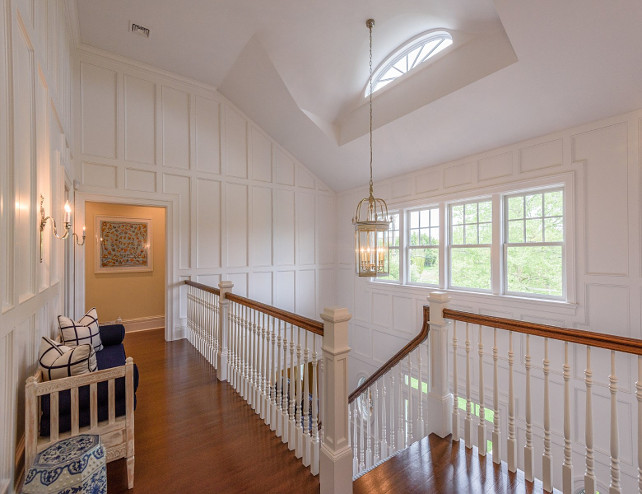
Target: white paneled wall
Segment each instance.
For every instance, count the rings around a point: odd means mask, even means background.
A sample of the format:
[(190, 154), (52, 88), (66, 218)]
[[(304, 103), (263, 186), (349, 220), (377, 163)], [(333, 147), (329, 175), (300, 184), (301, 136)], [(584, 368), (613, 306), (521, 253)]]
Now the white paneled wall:
[[(376, 193), (387, 200), (391, 208), (430, 205), (502, 190), (518, 190), (526, 184), (570, 175), (575, 199), (571, 206), (570, 242), (575, 246), (568, 258), (573, 275), (569, 281), (570, 303), (539, 302), (523, 299), (450, 291), (452, 308), (485, 314), (641, 338), (641, 314), (642, 280), (640, 210), (642, 206), (640, 190), (640, 155), (642, 110), (582, 126), (376, 183)], [(353, 316), (351, 323), (351, 388), (355, 387), (359, 377), (369, 375), (420, 330), (419, 317), (429, 289), (369, 282), (356, 278), (353, 272), (353, 235), (349, 218), (366, 189), (343, 192), (337, 196), (337, 302), (348, 307)], [(636, 402), (634, 392), (635, 373), (628, 359), (618, 360), (620, 415), (620, 437), (624, 492), (636, 491), (637, 461), (635, 454), (637, 444)], [(594, 421), (609, 424), (608, 355), (599, 355), (594, 366)], [(572, 357), (574, 412), (573, 438), (584, 438), (584, 352), (578, 350)], [(609, 456), (608, 427), (597, 427), (595, 443), (598, 478), (608, 479)], [(556, 393), (551, 403), (562, 403), (562, 349), (551, 344), (551, 392)], [(543, 350), (532, 343), (532, 387), (539, 397), (543, 384), (542, 362)], [(524, 340), (519, 336), (515, 342), (517, 379), (521, 391), (524, 377)], [(562, 441), (561, 410), (557, 410), (553, 423), (555, 455), (559, 457)], [(525, 433), (523, 398), (517, 397), (518, 437), (522, 446)], [(543, 429), (540, 410), (533, 414), (536, 451), (542, 445)], [(576, 447), (573, 459), (579, 478), (584, 470), (583, 451)], [(492, 406), (491, 392), (490, 388), (485, 392), (486, 406)], [(505, 355), (507, 342), (499, 342), (500, 355)], [(557, 464), (554, 479), (562, 478)], [(487, 372), (492, 373), (491, 362), (486, 362)], [(472, 399), (479, 395), (475, 388)]]
[[(323, 307), (334, 303), (335, 235), (334, 231), (335, 195), (322, 183), (213, 88), (81, 46), (79, 58), (81, 137), (78, 160), (81, 177), (78, 196), (84, 200), (95, 198), (108, 201), (147, 203), (171, 208), (168, 237), (175, 247), (170, 252), (169, 284), (173, 292), (178, 281), (186, 278), (215, 286), (221, 279), (234, 281), (234, 292), (317, 319)], [(175, 295), (168, 297), (168, 338), (181, 338), (185, 315)], [(83, 262), (77, 258), (77, 270)]]
[(70, 173), (70, 147), (73, 141), (70, 131), (73, 33), (74, 4), (66, 1), (2, 0), (0, 6), (0, 492), (12, 492), (16, 476), (22, 469), (24, 441), (24, 384), (26, 377), (34, 371), (40, 337), (53, 335), (57, 316), (62, 311), (63, 283), (63, 244), (52, 238), (50, 223), (46, 227), (42, 263), (40, 263), (38, 222), (40, 193), (45, 197), (44, 208), (61, 223), (65, 175)]

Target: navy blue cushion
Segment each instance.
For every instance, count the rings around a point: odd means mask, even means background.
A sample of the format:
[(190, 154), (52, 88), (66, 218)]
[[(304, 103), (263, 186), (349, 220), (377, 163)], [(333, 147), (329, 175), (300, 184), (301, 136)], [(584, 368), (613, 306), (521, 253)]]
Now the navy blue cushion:
[[(96, 353), (99, 370), (125, 365), (125, 358), (124, 346), (118, 345), (105, 346), (103, 350)], [(59, 433), (68, 432), (71, 428), (71, 394), (68, 390), (59, 393)], [(79, 388), (78, 398), (79, 402), (79, 427), (90, 426), (90, 411), (89, 386), (84, 386)], [(98, 403), (98, 421), (108, 420), (108, 382), (102, 382), (97, 385)], [(126, 415), (125, 377), (115, 379), (115, 404), (116, 416)], [(41, 401), (42, 414), (40, 424), (40, 436), (47, 437), (50, 433), (49, 421), (50, 417), (50, 404), (49, 395), (43, 395)], [(134, 410), (136, 406), (136, 397), (135, 393), (138, 387), (139, 379), (139, 372), (136, 364), (134, 364)]]
[(125, 327), (121, 324), (112, 324), (110, 325), (101, 325), (99, 328), (100, 336), (102, 343), (104, 347), (121, 344), (123, 342), (125, 335)]

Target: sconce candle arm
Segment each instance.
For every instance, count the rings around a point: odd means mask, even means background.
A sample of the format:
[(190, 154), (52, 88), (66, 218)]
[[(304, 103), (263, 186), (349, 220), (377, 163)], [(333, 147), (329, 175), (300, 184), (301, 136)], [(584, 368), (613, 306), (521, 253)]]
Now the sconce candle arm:
[(57, 232), (57, 227), (55, 219), (51, 216), (46, 215), (44, 207), (44, 197), (41, 193), (40, 198), (40, 221), (39, 225), (40, 237), (40, 262), (43, 263), (44, 237), (44, 230), (48, 221), (51, 221), (52, 227), (52, 232), (54, 237), (60, 240), (65, 240), (71, 235), (77, 245), (84, 245), (86, 236), (85, 231), (85, 227), (83, 227), (82, 242), (78, 241), (79, 237), (76, 233), (71, 232), (71, 210), (67, 201), (64, 207), (65, 212), (64, 217), (64, 232), (61, 236)]

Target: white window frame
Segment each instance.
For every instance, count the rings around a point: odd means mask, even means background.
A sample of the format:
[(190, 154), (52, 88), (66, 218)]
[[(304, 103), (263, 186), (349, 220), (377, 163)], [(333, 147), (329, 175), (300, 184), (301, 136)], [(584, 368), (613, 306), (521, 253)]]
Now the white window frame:
[[(537, 187), (519, 191), (514, 191), (507, 193), (501, 195), (501, 265), (502, 273), (501, 280), (502, 284), (501, 291), (502, 295), (532, 299), (563, 301), (568, 301), (568, 271), (567, 266), (568, 262), (567, 249), (568, 230), (567, 223), (567, 205), (568, 201), (566, 184), (553, 184), (549, 186)], [(541, 242), (534, 242), (516, 243), (508, 241), (509, 237), (508, 199), (512, 197), (522, 197), (531, 194), (543, 194), (554, 191), (562, 191), (563, 195), (562, 218), (563, 224), (562, 237), (562, 241), (556, 242), (548, 242), (544, 240)], [(542, 246), (560, 246), (562, 251), (562, 295), (558, 296), (536, 293), (509, 291), (508, 287), (507, 258), (507, 249), (512, 246), (523, 246), (527, 247)], [(544, 225), (542, 234), (545, 235)], [(542, 219), (546, 218), (542, 215)]]
[[(469, 199), (455, 201), (447, 203), (443, 206), (446, 212), (447, 229), (446, 254), (446, 277), (444, 282), (449, 289), (460, 291), (466, 291), (484, 293), (494, 293), (495, 277), (493, 274), (494, 259), (493, 252), (496, 225), (495, 218), (496, 206), (492, 196), (482, 196)], [(487, 244), (453, 244), (452, 208), (460, 205), (464, 206), (464, 224), (462, 224), (465, 237), (465, 206), (469, 204), (475, 204), (482, 202), (491, 202), (491, 219), (490, 223), (491, 231), (491, 243)], [(490, 288), (487, 289), (454, 285), (452, 281), (452, 248), (458, 249), (467, 248), (480, 248), (489, 249), (490, 253)], [(478, 226), (477, 230), (479, 235), (479, 216), (476, 223)]]
[[(438, 207), (440, 219), (439, 261), (440, 279), (439, 289), (483, 297), (494, 296), (531, 302), (575, 305), (577, 296), (575, 263), (581, 260), (581, 254), (575, 252), (576, 236), (583, 233), (576, 228), (576, 214), (581, 220), (583, 211), (582, 204), (576, 204), (576, 187), (584, 183), (583, 167), (574, 167), (573, 169), (552, 175), (523, 180), (516, 182), (489, 187), (483, 190), (479, 190), (477, 195), (459, 193), (451, 200), (421, 204), (417, 201), (407, 207), (397, 204), (394, 213), (399, 213), (400, 241), (400, 281), (391, 280), (370, 279), (371, 282), (420, 288), (432, 288), (436, 286), (409, 282), (408, 256), (407, 252), (409, 240), (409, 212)], [(524, 194), (531, 192), (542, 192), (561, 188), (564, 194), (563, 217), (563, 297), (547, 297), (547, 295), (510, 292), (507, 291), (504, 245), (504, 237), (506, 233), (504, 205), (505, 197)], [(450, 224), (449, 206), (470, 202), (477, 202), (490, 199), (492, 203), (491, 286), (492, 290), (481, 290), (472, 288), (449, 286), (450, 250)], [(584, 200), (580, 195), (579, 200)]]
[[(416, 208), (407, 209), (404, 214), (405, 220), (404, 234), (405, 242), (405, 246), (404, 250), (405, 254), (404, 272), (406, 284), (411, 286), (440, 287), (441, 283), (443, 270), (442, 265), (443, 235), (441, 208), (442, 204), (433, 204)], [(435, 246), (426, 246), (420, 245), (416, 246), (412, 246), (410, 242), (411, 230), (411, 225), (410, 214), (417, 212), (434, 210), (433, 209), (437, 210), (439, 217), (439, 243)], [(423, 249), (426, 248), (436, 249), (439, 265), (439, 279), (437, 283), (428, 283), (414, 282), (410, 280), (410, 261), (411, 257), (410, 252), (411, 249)], [(431, 228), (432, 223), (431, 220), (426, 228)], [(420, 223), (420, 229), (422, 228)]]

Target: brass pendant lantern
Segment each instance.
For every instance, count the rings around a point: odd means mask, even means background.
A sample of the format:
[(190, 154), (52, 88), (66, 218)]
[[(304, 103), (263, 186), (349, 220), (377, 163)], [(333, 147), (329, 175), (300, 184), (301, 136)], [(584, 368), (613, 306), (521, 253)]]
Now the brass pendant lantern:
[(387, 276), (389, 272), (389, 261), (388, 238), (390, 219), (386, 202), (382, 199), (374, 197), (373, 190), (372, 165), (373, 158), (372, 129), (372, 29), (375, 23), (373, 19), (367, 19), (366, 24), (369, 30), (369, 127), (370, 149), (370, 169), (369, 196), (361, 200), (358, 204), (352, 221), (355, 227), (355, 264), (356, 274), (360, 277), (368, 277)]

